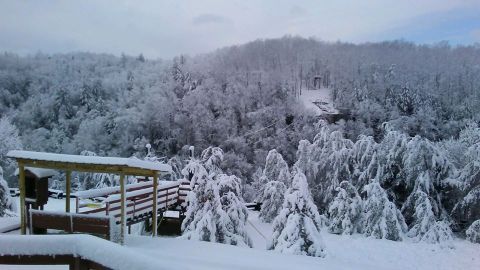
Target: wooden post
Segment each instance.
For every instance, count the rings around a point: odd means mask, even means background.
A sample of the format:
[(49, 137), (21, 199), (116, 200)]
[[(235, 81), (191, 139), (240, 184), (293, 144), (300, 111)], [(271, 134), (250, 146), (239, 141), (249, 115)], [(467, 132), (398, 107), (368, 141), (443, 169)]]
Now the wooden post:
[(120, 242), (122, 246), (124, 244), (125, 232), (125, 222), (126, 224), (125, 215), (125, 202), (126, 198), (125, 189), (125, 185), (124, 181), (125, 177), (123, 173), (121, 174), (120, 175), (120, 182), (121, 202), (121, 231)]
[(66, 171), (66, 212), (69, 213), (70, 211), (70, 198), (71, 180), (71, 171)]
[(19, 178), (20, 198), (20, 205), (21, 225), (21, 234), (24, 235), (26, 234), (26, 212), (25, 199), (26, 195), (25, 178), (25, 169), (23, 163), (19, 163)]
[(156, 172), (155, 173), (153, 177), (153, 196), (152, 215), (152, 237), (156, 236), (157, 230), (157, 209), (158, 189), (158, 176)]

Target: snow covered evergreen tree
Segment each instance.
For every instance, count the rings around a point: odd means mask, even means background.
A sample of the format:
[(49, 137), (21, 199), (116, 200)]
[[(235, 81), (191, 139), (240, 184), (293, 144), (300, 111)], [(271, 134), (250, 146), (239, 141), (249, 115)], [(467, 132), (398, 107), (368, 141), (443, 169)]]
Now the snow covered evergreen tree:
[(12, 198), (11, 198), (7, 182), (4, 180), (3, 175), (3, 170), (1, 166), (0, 169), (0, 217), (7, 216), (11, 216), (15, 210), (15, 204)]
[(362, 212), (363, 210), (362, 201), (355, 187), (347, 181), (342, 181), (336, 190), (337, 194), (328, 209), (329, 219), (330, 220), (328, 229), (331, 233), (338, 234), (352, 234), (360, 231)]
[(466, 233), (466, 239), (473, 243), (479, 243), (480, 245), (480, 220), (475, 220), (467, 230)]
[(476, 220), (480, 220), (480, 142), (469, 147), (466, 154), (468, 162), (455, 180), (457, 181), (461, 191), (461, 196), (459, 201), (455, 205), (452, 211), (452, 214), (456, 219), (461, 229), (465, 229)]
[(16, 126), (11, 123), (9, 118), (5, 117), (1, 117), (0, 120), (0, 167), (4, 168), (5, 172), (4, 177), (8, 178), (9, 176), (13, 176), (16, 166), (15, 160), (5, 157), (9, 150), (19, 150), (23, 148)]
[(321, 222), (317, 208), (313, 202), (305, 175), (297, 169), (292, 183), (292, 187), (288, 189), (282, 208), (279, 214), (275, 219), (273, 223), (273, 232), (272, 237), (267, 245), (267, 249), (274, 250), (284, 253), (296, 254), (320, 257), (325, 257), (325, 246), (320, 233), (320, 226)]
[(270, 181), (265, 185), (262, 197), (261, 198), (262, 204), (259, 216), (262, 221), (269, 223), (273, 221), (278, 214), (282, 208), (282, 205), (284, 200), (284, 196), (286, 191), (286, 187), (283, 182), (275, 181)]
[(202, 151), (201, 157), (201, 161), (207, 171), (214, 176), (217, 174), (222, 173), (222, 171), (220, 167), (223, 160), (223, 154), (224, 154), (222, 149), (218, 147), (213, 147), (211, 146)]
[(402, 215), (393, 202), (389, 201), (387, 194), (377, 181), (373, 180), (372, 182), (364, 187), (367, 197), (364, 203), (364, 213), (362, 230), (365, 235), (380, 239), (386, 239), (396, 241), (400, 241), (404, 238), (404, 234), (407, 228), (404, 219)]
[[(230, 220), (226, 226), (230, 233), (242, 237), (245, 244), (250, 247), (253, 245), (247, 233), (246, 228), (246, 224), (248, 216), (248, 211), (242, 199), (240, 186), (242, 181), (234, 175), (219, 174), (216, 181), (218, 185), (220, 200), (223, 209), (226, 213)], [(234, 241), (230, 240), (230, 244), (237, 245), (237, 240), (235, 239)]]
[(315, 137), (311, 147), (310, 169), (313, 173), (311, 182), (315, 183), (312, 187), (312, 191), (315, 202), (319, 207), (321, 211), (327, 210), (328, 206), (333, 199), (335, 189), (342, 181), (351, 179), (352, 173), (351, 161), (352, 155), (353, 142), (349, 139), (345, 139), (340, 131), (332, 131), (328, 126), (324, 126)]
[(451, 230), (447, 223), (443, 221), (436, 221), (436, 218), (432, 210), (432, 206), (430, 200), (428, 196), (425, 192), (421, 191), (417, 191), (415, 194), (415, 211), (413, 217), (414, 219), (410, 229), (408, 232), (408, 236), (414, 238), (415, 241), (419, 241), (431, 243), (436, 243), (440, 242), (451, 241), (453, 237)]
[(289, 187), (291, 178), (287, 163), (285, 161), (280, 153), (279, 153), (274, 149), (268, 152), (268, 154), (266, 159), (265, 166), (263, 173), (267, 180), (267, 182), (272, 181), (279, 181), (283, 183)]
[[(441, 151), (438, 147), (431, 142), (418, 136), (408, 141), (403, 163), (404, 163), (403, 170), (405, 174), (405, 182), (403, 186), (406, 190), (411, 191), (402, 208), (402, 212), (407, 222), (410, 223), (414, 211), (415, 199), (410, 198), (418, 191), (421, 191), (428, 195), (435, 216), (440, 217), (446, 217), (447, 215), (442, 205), (442, 188), (445, 188), (447, 184), (445, 180), (455, 173), (455, 169), (448, 159), (446, 154)], [(399, 197), (400, 203), (403, 198)]]
[(353, 147), (352, 156), (353, 167), (352, 180), (352, 184), (358, 189), (360, 189), (376, 176), (378, 168), (377, 153), (378, 144), (375, 142), (373, 137), (369, 136), (361, 135), (355, 143)]
[[(246, 210), (241, 202), (232, 190), (239, 190), (239, 184), (232, 183), (232, 178), (227, 176), (222, 178), (221, 185), (211, 177), (201, 163), (197, 160), (191, 160), (181, 173), (191, 178), (192, 191), (187, 196), (188, 205), (186, 215), (181, 227), (183, 233), (182, 237), (187, 239), (214, 242), (244, 246), (250, 246), (251, 242), (245, 232), (244, 226), (247, 216)], [(220, 186), (224, 193), (220, 197)]]

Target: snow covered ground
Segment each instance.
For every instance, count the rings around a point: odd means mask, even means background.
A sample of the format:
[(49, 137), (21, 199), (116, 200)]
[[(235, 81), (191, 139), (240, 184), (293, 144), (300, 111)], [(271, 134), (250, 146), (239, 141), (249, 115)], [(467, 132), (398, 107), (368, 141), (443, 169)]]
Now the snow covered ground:
[(334, 108), (331, 90), (332, 89), (326, 88), (315, 90), (302, 90), (302, 93), (299, 99), (304, 105), (307, 109), (311, 111), (317, 115), (329, 114), (338, 113), (338, 111)]
[[(313, 258), (302, 256), (293, 256), (304, 259), (297, 269), (323, 269), (322, 266), (326, 269), (396, 269), (400, 270), (409, 269), (433, 269), (437, 270), (470, 269), (480, 269), (480, 245), (474, 244), (464, 240), (457, 239), (452, 243), (451, 247), (420, 243), (413, 243), (409, 241), (399, 242), (367, 238), (361, 235), (345, 236), (336, 235), (328, 233), (324, 229), (321, 233), (327, 249), (327, 254), (326, 258)], [(247, 230), (253, 242), (254, 249), (265, 249), (266, 245), (266, 240), (271, 234), (271, 224), (261, 222), (258, 218), (258, 212), (250, 211)], [(279, 259), (279, 264), (277, 269), (288, 269), (282, 266), (284, 263), (289, 264)], [(266, 251), (270, 254), (275, 252)], [(314, 263), (311, 266), (312, 259)]]
[[(259, 221), (258, 212), (250, 211), (247, 229), (254, 245), (253, 249), (206, 242), (200, 242), (164, 237), (153, 238), (148, 236), (128, 236), (126, 242), (129, 257), (141, 257), (153, 264), (159, 269), (169, 268), (188, 269), (283, 269), (350, 269), (360, 270), (382, 269), (401, 270), (408, 269), (461, 270), (480, 269), (480, 246), (466, 241), (457, 239), (452, 243), (451, 247), (427, 244), (421, 244), (409, 242), (397, 242), (386, 240), (369, 239), (360, 235), (348, 236), (333, 235), (322, 231), (322, 235), (327, 249), (327, 256), (324, 258), (290, 255), (265, 250), (266, 242), (271, 232), (271, 225)], [(50, 210), (60, 210), (64, 205), (64, 200), (49, 199)], [(22, 266), (10, 266), (0, 265), (0, 269), (53, 269)], [(0, 233), (0, 243), (2, 243), (2, 237)], [(68, 269), (59, 267), (54, 269)]]

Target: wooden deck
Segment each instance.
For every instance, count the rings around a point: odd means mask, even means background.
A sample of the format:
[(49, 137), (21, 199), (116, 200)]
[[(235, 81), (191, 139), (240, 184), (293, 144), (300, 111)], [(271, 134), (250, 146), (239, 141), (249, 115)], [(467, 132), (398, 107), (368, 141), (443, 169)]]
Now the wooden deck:
[[(120, 191), (116, 189), (107, 189), (105, 192), (92, 190), (83, 194), (78, 192), (76, 213), (102, 215), (113, 217), (116, 223), (119, 224), (121, 219), (121, 204)], [(125, 205), (126, 225), (132, 225), (152, 217), (152, 207), (154, 202), (153, 195), (152, 181), (148, 181), (129, 185), (126, 185)], [(160, 181), (157, 190), (157, 215), (169, 209), (180, 207), (185, 204), (186, 195), (190, 189), (189, 182), (173, 181)], [(91, 201), (91, 203), (82, 203), (82, 201)]]

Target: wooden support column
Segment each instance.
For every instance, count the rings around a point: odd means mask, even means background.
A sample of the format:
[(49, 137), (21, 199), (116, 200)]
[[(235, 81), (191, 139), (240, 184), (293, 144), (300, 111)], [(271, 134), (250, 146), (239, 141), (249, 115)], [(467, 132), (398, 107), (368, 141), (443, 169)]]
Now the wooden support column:
[(22, 162), (18, 164), (19, 168), (19, 178), (20, 198), (20, 205), (21, 225), (21, 234), (24, 235), (26, 234), (26, 210), (25, 199), (26, 195), (25, 178), (25, 168)]
[(125, 235), (126, 215), (125, 206), (126, 202), (125, 185), (125, 181), (124, 183), (125, 178), (124, 174), (120, 174), (120, 183), (121, 203), (121, 231), (120, 242), (123, 246), (124, 242)]
[(157, 209), (158, 189), (158, 175), (156, 172), (153, 177), (153, 195), (152, 214), (152, 237), (156, 236), (157, 232)]
[(71, 171), (66, 171), (66, 212), (69, 213), (70, 211), (70, 199), (71, 181)]

